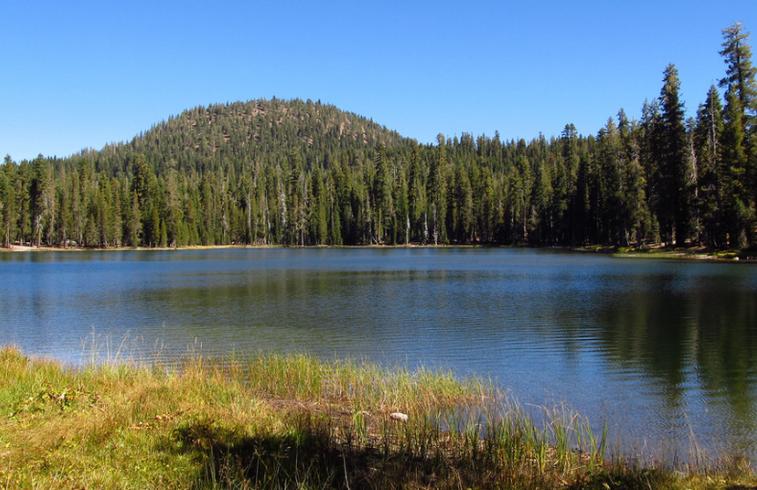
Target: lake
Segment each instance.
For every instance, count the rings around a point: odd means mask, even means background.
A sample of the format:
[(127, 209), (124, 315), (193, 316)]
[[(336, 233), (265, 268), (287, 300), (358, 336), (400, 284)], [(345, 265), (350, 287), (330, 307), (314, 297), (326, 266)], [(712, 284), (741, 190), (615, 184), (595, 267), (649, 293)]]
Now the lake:
[(607, 421), (611, 441), (620, 450), (685, 460), (692, 438), (706, 450), (738, 452), (757, 462), (757, 267), (750, 265), (614, 258), (608, 256), (524, 249), (273, 249), (0, 253), (0, 343), (14, 343), (30, 354), (51, 356), (73, 364), (86, 362), (96, 350), (100, 358), (173, 359), (188, 352), (237, 357), (262, 351), (307, 352), (326, 359), (345, 358), (374, 361), (383, 365), (448, 369), (459, 375), (491, 378), (526, 406), (563, 404), (589, 417), (598, 428)]

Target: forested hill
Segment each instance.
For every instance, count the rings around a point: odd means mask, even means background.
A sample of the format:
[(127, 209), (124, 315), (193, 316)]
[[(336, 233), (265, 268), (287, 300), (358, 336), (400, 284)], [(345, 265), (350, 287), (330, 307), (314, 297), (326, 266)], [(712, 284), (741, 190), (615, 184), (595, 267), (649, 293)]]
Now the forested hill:
[(334, 106), (309, 101), (272, 99), (212, 105), (190, 109), (155, 126), (145, 133), (137, 136), (128, 145), (114, 145), (105, 149), (98, 159), (111, 170), (122, 168), (134, 154), (142, 154), (158, 174), (170, 168), (201, 171), (213, 167), (236, 166), (238, 171), (244, 162), (255, 162), (262, 165), (276, 164), (282, 155), (296, 154), (308, 161), (321, 161), (325, 155), (351, 150), (363, 152), (374, 149), (379, 146), (396, 147), (405, 141), (399, 134), (358, 115), (340, 110)]
[(439, 137), (436, 144), (421, 145), (364, 118), (318, 102), (263, 100), (196, 108), (163, 122), (128, 142), (62, 159), (42, 158), (16, 163), (8, 156), (0, 169), (0, 243), (6, 246), (17, 243), (57, 246), (170, 246), (226, 244), (369, 244), (454, 243), (560, 245), (661, 243), (681, 245), (705, 244), (715, 248), (754, 246), (757, 239), (757, 87), (747, 35), (738, 24), (725, 29), (721, 53), (726, 65), (719, 84), (712, 87), (687, 119), (675, 65), (665, 67), (660, 95), (644, 103), (640, 120), (629, 120), (622, 109), (594, 135), (580, 136), (570, 123), (558, 137), (516, 141), (482, 136)]

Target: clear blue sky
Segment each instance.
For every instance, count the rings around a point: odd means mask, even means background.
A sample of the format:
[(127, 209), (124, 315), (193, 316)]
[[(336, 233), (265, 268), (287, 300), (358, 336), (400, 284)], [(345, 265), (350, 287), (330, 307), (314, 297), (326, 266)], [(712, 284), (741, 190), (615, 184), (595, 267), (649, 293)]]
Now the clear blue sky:
[(451, 2), (293, 2), (43, 1), (3, 0), (0, 11), (0, 156), (8, 153), (18, 160), (39, 154), (64, 156), (85, 148), (128, 139), (166, 117), (196, 105), (268, 97), (318, 99), (364, 115), (421, 141), (431, 141), (439, 131), (449, 135), (465, 132), (493, 134), (496, 129), (505, 138), (558, 135), (566, 122), (574, 122), (581, 133), (593, 133), (622, 106), (633, 117), (638, 117), (643, 99), (657, 97), (665, 64), (675, 62), (681, 74), (683, 95), (690, 115), (725, 68), (718, 54), (722, 28), (738, 20), (757, 34), (757, 0), (720, 1), (642, 0)]

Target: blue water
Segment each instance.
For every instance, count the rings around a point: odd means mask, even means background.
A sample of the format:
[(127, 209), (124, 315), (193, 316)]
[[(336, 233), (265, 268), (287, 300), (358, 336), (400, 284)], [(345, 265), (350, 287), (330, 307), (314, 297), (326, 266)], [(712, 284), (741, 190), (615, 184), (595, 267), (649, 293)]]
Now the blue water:
[(710, 453), (736, 452), (757, 460), (757, 266), (612, 258), (607, 256), (518, 249), (221, 249), (220, 250), (0, 253), (0, 343), (17, 343), (26, 353), (50, 356), (72, 363), (87, 362), (95, 351), (100, 358), (172, 359), (190, 352), (240, 356), (261, 351), (308, 352), (324, 358), (365, 359), (383, 364), (448, 369), (461, 376), (490, 377), (526, 406), (564, 404), (591, 418), (597, 428), (607, 421), (611, 440), (622, 451), (641, 451), (654, 457), (687, 458), (692, 438)]

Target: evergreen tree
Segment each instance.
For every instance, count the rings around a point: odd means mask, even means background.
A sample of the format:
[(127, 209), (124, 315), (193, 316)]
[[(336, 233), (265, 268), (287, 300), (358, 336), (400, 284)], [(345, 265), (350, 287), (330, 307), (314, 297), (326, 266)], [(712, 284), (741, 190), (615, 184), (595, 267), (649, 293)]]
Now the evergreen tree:
[(41, 154), (33, 161), (33, 177), (31, 182), (30, 197), (32, 208), (34, 243), (38, 246), (42, 245), (43, 233), (53, 225), (54, 213), (54, 204), (53, 200), (54, 192), (54, 184), (50, 165)]
[(420, 152), (417, 145), (413, 145), (411, 152), (408, 181), (408, 201), (410, 224), (411, 230), (416, 230), (415, 234), (411, 233), (411, 239), (415, 240), (422, 243), (427, 243), (429, 238), (428, 231), (428, 215), (425, 180), (425, 177), (420, 159)]
[(137, 194), (132, 194), (132, 206), (128, 209), (127, 220), (127, 236), (129, 245), (133, 247), (138, 247), (141, 242), (141, 215), (139, 205), (139, 200)]
[(721, 178), (724, 172), (720, 142), (723, 136), (723, 125), (722, 106), (719, 94), (715, 86), (710, 86), (705, 102), (700, 105), (697, 115), (695, 134), (695, 142), (700, 176), (698, 184), (698, 193), (699, 213), (702, 223), (704, 241), (711, 246), (717, 247), (722, 246), (725, 242), (722, 229), (723, 213), (722, 204), (728, 198), (723, 193)]
[(4, 161), (4, 168), (0, 169), (0, 243), (6, 248), (10, 246), (10, 224), (14, 215), (12, 207), (15, 199), (13, 195), (11, 178), (8, 176), (9, 170), (13, 164), (10, 156), (6, 155)]
[[(738, 100), (743, 138), (739, 148), (730, 149), (732, 162), (736, 165), (733, 169), (741, 175), (742, 181), (736, 190), (740, 193), (733, 204), (741, 221), (738, 241), (743, 245), (748, 241), (754, 244), (754, 236), (757, 232), (757, 180), (757, 83), (755, 79), (757, 72), (751, 61), (751, 48), (747, 41), (749, 34), (743, 31), (739, 22), (723, 30), (724, 39), (720, 53), (724, 58), (727, 66), (726, 75), (720, 82), (721, 87), (726, 87), (726, 94), (732, 92)], [(730, 112), (736, 108), (736, 104), (729, 102)], [(731, 136), (733, 143), (736, 136), (731, 129)], [(742, 150), (745, 154), (745, 160), (739, 154)], [(731, 114), (730, 120), (736, 115)]]
[(3, 175), (4, 184), (3, 205), (2, 213), (0, 213), (0, 235), (3, 246), (9, 247), (16, 238), (17, 234), (16, 230), (18, 221), (16, 185), (16, 166), (9, 155), (5, 156), (3, 167), (0, 171)]
[(395, 228), (395, 235), (393, 242), (400, 242), (404, 244), (409, 244), (411, 231), (410, 216), (407, 179), (404, 171), (400, 169), (393, 199), (396, 204), (395, 208), (396, 210), (394, 221), (397, 225)]
[(564, 127), (561, 137), (561, 162), (556, 173), (554, 186), (554, 202), (552, 207), (555, 213), (553, 220), (562, 225), (559, 234), (559, 241), (563, 243), (568, 242), (574, 244), (579, 241), (577, 228), (579, 219), (577, 207), (573, 197), (577, 191), (576, 186), (580, 163), (577, 130), (573, 124), (568, 124)]
[(388, 240), (389, 236), (393, 231), (394, 208), (392, 196), (392, 192), (393, 184), (388, 160), (385, 155), (385, 148), (379, 148), (376, 154), (375, 164), (376, 170), (374, 186), (375, 192), (375, 209), (376, 217), (375, 224), (376, 238), (379, 244), (394, 240)]
[(443, 134), (437, 135), (438, 149), (436, 157), (432, 159), (428, 185), (429, 204), (430, 210), (431, 234), (435, 245), (446, 240), (446, 225), (447, 195), (446, 175), (447, 159), (446, 142)]
[(313, 225), (311, 232), (314, 244), (325, 244), (329, 243), (329, 233), (328, 210), (329, 206), (326, 183), (325, 183), (319, 167), (316, 167), (311, 175), (312, 179), (311, 186), (313, 190), (314, 210), (315, 215), (312, 221)]
[(734, 90), (741, 108), (743, 129), (745, 133), (749, 133), (749, 129), (753, 124), (753, 119), (757, 111), (757, 84), (755, 80), (757, 69), (751, 64), (751, 48), (747, 42), (749, 34), (743, 31), (740, 23), (736, 23), (723, 30), (723, 44), (720, 53), (724, 58), (727, 66), (726, 75), (720, 81), (720, 86), (730, 90)]
[(748, 202), (748, 190), (744, 183), (746, 174), (747, 158), (742, 106), (736, 90), (732, 88), (727, 91), (724, 119), (724, 129), (722, 135), (722, 156), (725, 169), (721, 177), (722, 192), (727, 199), (723, 207), (723, 221), (729, 246), (743, 247), (747, 246), (750, 222), (753, 218)]
[(660, 172), (657, 177), (661, 180), (659, 187), (662, 193), (658, 215), (663, 236), (679, 245), (683, 245), (691, 232), (692, 203), (693, 199), (692, 190), (687, 179), (687, 138), (684, 117), (684, 107), (679, 95), (680, 84), (676, 67), (671, 64), (664, 71), (664, 84), (659, 98), (661, 111), (660, 139), (663, 141), (659, 160)]

